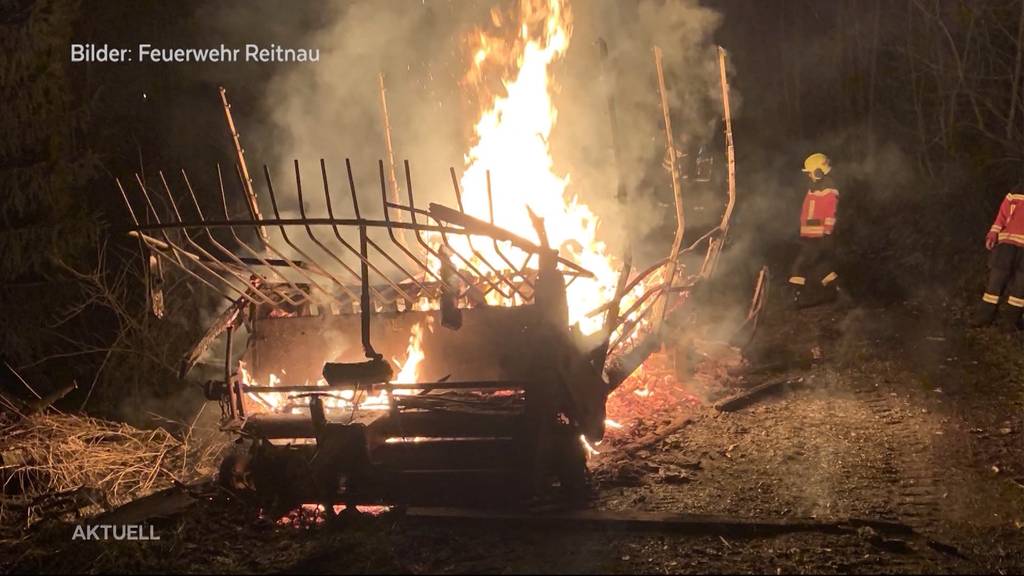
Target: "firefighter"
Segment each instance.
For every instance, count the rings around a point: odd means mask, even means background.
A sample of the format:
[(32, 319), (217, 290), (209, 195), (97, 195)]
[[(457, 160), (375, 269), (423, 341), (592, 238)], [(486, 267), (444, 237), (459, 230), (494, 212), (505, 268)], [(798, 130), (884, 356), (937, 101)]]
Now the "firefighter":
[(815, 153), (805, 159), (803, 171), (811, 182), (804, 199), (800, 215), (800, 251), (795, 261), (789, 282), (793, 289), (793, 304), (798, 307), (808, 307), (834, 300), (838, 295), (836, 283), (838, 276), (834, 268), (834, 234), (839, 197), (839, 193), (830, 175), (832, 171), (831, 162), (825, 154)]
[[(1000, 324), (1006, 329), (1013, 330), (1019, 327), (1024, 307), (1024, 215), (1018, 214), (1024, 207), (1024, 188), (1018, 187), (1010, 192), (1003, 200), (994, 222), (986, 236), (986, 248), (990, 251), (988, 280), (979, 311), (972, 324), (976, 326), (990, 325), (999, 316)], [(1006, 305), (999, 313), (999, 303), (1005, 290), (1007, 294)]]

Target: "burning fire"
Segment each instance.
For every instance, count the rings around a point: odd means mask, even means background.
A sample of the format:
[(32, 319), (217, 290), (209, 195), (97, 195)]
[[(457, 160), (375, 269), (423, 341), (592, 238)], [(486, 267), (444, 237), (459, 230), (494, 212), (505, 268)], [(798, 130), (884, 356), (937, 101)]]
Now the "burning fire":
[(423, 328), (424, 322), (433, 333), (433, 316), (428, 316), (423, 323), (417, 323), (412, 328), (407, 349), (406, 359), (403, 364), (396, 359), (392, 359), (396, 365), (400, 366), (400, 370), (393, 381), (397, 383), (402, 383), (413, 384), (417, 382), (419, 365), (425, 357), (422, 348)]
[[(558, 114), (552, 99), (553, 82), (550, 68), (567, 52), (572, 34), (572, 18), (568, 0), (520, 0), (514, 40), (501, 35), (508, 29), (499, 13), (492, 12), (495, 36), (477, 30), (471, 37), (474, 45), (471, 69), (466, 81), (481, 91), (481, 99), (490, 102), (490, 107), (484, 110), (474, 128), (476, 141), (465, 157), (467, 167), (461, 181), (465, 211), (486, 221), (491, 214), (487, 190), (487, 172), (492, 180), (495, 224), (529, 239), (536, 236), (526, 208), (543, 218), (551, 246), (595, 274), (595, 279), (579, 279), (567, 286), (570, 323), (578, 323), (583, 333), (592, 334), (601, 328), (602, 316), (586, 317), (588, 313), (614, 296), (618, 273), (605, 243), (598, 239), (598, 218), (569, 188), (571, 177), (555, 173), (549, 142)], [(502, 74), (503, 94), (487, 95), (482, 80), (491, 69)], [(475, 248), (493, 262), (503, 262), (487, 244), (477, 243)], [(492, 292), (488, 298), (490, 304), (498, 305), (511, 303)], [(529, 256), (510, 248), (513, 261), (523, 261)]]
[[(525, 238), (537, 237), (528, 213), (528, 208), (544, 220), (549, 243), (562, 255), (594, 273), (595, 278), (579, 278), (567, 285), (570, 324), (577, 324), (584, 334), (593, 334), (602, 328), (603, 314), (587, 315), (614, 297), (619, 274), (618, 267), (606, 244), (598, 238), (599, 219), (570, 187), (571, 177), (555, 172), (549, 141), (559, 115), (553, 100), (552, 66), (567, 53), (572, 35), (572, 15), (568, 0), (519, 0), (517, 14), (508, 19), (495, 9), (491, 14), (492, 34), (478, 29), (469, 36), (471, 67), (465, 78), (466, 84), (475, 89), (484, 105), (474, 129), (475, 141), (465, 156), (466, 168), (460, 183), (464, 208), (468, 214), (489, 221), (492, 213), (487, 181), (489, 173), (493, 189), (493, 218), (496, 225)], [(422, 349), (423, 326), (419, 323), (412, 328), (405, 361), (401, 363), (395, 383), (416, 383), (418, 368), (424, 357)], [(324, 399), (326, 406), (337, 408), (387, 408), (388, 394), (359, 399), (349, 390)], [(491, 242), (476, 241), (471, 248), (467, 237), (447, 238), (461, 254), (481, 253), (491, 264), (506, 262)], [(253, 399), (275, 411), (300, 410), (285, 394), (252, 394)], [(513, 247), (504, 247), (504, 255), (524, 269), (532, 256)], [(520, 302), (513, 293), (503, 296), (493, 291), (486, 296), (490, 305), (514, 305)], [(623, 311), (640, 297), (647, 287), (642, 283), (622, 299)], [(484, 79), (498, 74), (503, 88), (498, 94), (488, 90)], [(413, 309), (434, 309), (433, 303), (422, 299)], [(252, 383), (249, 373), (242, 366), (239, 373), (245, 383)], [(518, 272), (505, 264), (502, 273), (512, 276)], [(646, 283), (663, 281), (656, 273)], [(441, 263), (433, 261), (436, 273)]]
[[(418, 381), (420, 364), (425, 357), (422, 347), (424, 326), (433, 333), (433, 317), (428, 316), (424, 321), (413, 325), (404, 362), (394, 357), (393, 362), (400, 369), (391, 382), (405, 384), (413, 384)], [(374, 395), (358, 394), (352, 390), (342, 390), (322, 398), (325, 408), (332, 409), (384, 410), (388, 408), (390, 397), (387, 391), (383, 390)], [(308, 401), (294, 398), (283, 392), (255, 392), (251, 391), (247, 394), (251, 400), (271, 412), (282, 412), (303, 413)], [(243, 361), (239, 361), (239, 377), (245, 386), (260, 386)], [(267, 378), (267, 385), (272, 388), (282, 384), (282, 379), (277, 373), (270, 373)], [(322, 378), (315, 384), (326, 387), (328, 383)], [(392, 394), (399, 395), (410, 392), (404, 390), (395, 390)], [(281, 369), (282, 376), (287, 374)]]

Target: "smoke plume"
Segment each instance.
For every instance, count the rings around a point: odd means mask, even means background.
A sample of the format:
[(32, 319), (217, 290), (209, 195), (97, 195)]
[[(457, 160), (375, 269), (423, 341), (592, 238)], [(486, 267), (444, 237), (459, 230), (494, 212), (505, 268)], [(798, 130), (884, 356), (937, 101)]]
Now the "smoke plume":
[[(483, 103), (461, 85), (472, 58), (467, 40), (475, 28), (489, 26), (491, 8), (509, 9), (514, 3), (476, 0), (452, 1), (359, 0), (323, 5), (261, 3), (223, 8), (213, 20), (233, 34), (254, 22), (270, 22), (267, 38), (283, 46), (320, 48), (320, 63), (279, 67), (269, 81), (261, 107), (262, 125), (252, 128), (267, 153), (276, 191), (294, 195), (294, 159), (299, 159), (306, 202), (311, 210), (322, 210), (322, 194), (318, 160), (325, 159), (334, 198), (348, 198), (344, 159), (351, 158), (362, 211), (378, 216), (382, 208), (377, 160), (386, 158), (378, 75), (384, 74), (400, 187), (405, 193), (401, 162), (409, 159), (417, 206), (433, 200), (452, 205), (455, 201), (447, 169), (453, 165), (460, 174)], [(652, 47), (661, 46), (676, 137), (684, 134), (693, 141), (708, 141), (719, 130), (720, 104), (717, 62), (712, 38), (721, 16), (693, 0), (591, 0), (570, 3), (575, 26), (569, 51), (553, 72), (559, 117), (550, 142), (558, 171), (571, 177), (570, 190), (593, 208), (604, 222), (601, 232), (611, 247), (621, 246), (626, 223), (641, 237), (666, 224), (660, 204), (671, 199), (670, 176), (659, 166), (666, 152)], [(617, 103), (622, 165), (615, 166), (605, 86), (609, 86)], [(626, 211), (615, 202), (617, 169), (621, 172), (629, 199)], [(604, 80), (597, 40), (603, 37), (609, 48)], [(266, 186), (254, 169), (258, 191)], [(659, 245), (651, 250), (660, 253), (668, 248)]]

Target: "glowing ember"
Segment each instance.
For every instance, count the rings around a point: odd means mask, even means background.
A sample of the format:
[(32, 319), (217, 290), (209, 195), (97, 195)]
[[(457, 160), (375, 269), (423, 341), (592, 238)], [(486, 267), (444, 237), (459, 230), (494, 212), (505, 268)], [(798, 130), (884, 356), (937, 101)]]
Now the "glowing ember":
[[(299, 528), (310, 527), (323, 524), (326, 520), (326, 510), (323, 505), (315, 504), (304, 504), (278, 519), (275, 523), (280, 526), (289, 526)], [(369, 505), (359, 505), (355, 506), (357, 513), (376, 517), (391, 511), (391, 506)], [(346, 511), (346, 505), (334, 505), (333, 510), (336, 515), (341, 514)]]

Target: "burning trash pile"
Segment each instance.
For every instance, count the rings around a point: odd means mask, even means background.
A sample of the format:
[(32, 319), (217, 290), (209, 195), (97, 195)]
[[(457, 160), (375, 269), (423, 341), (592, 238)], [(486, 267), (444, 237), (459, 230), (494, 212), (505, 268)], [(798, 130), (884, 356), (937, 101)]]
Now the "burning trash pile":
[(215, 472), (222, 445), (193, 441), (191, 433), (180, 439), (163, 429), (141, 430), (125, 424), (53, 411), (23, 417), (17, 414), (0, 412), (0, 477), (4, 485), (0, 497), (0, 532), (20, 530), (44, 520), (68, 520), (93, 516), (174, 485), (210, 476)]

